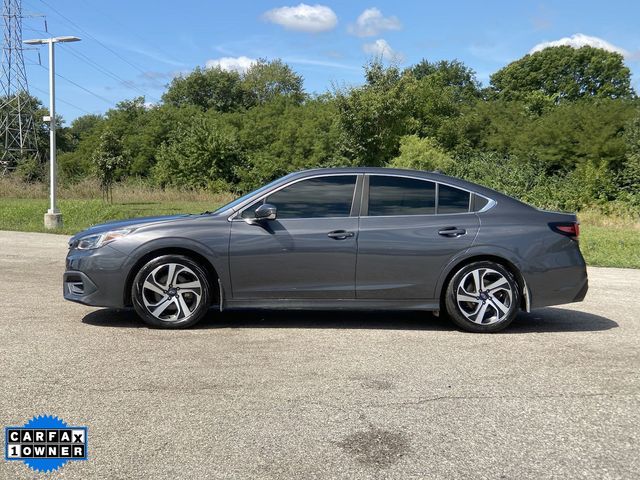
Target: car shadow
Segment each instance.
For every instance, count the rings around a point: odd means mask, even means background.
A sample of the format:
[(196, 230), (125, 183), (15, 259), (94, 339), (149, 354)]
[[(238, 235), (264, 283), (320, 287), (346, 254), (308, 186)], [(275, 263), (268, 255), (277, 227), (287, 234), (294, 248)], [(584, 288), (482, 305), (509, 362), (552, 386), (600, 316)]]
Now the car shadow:
[[(254, 310), (232, 311), (219, 313), (212, 310), (207, 317), (197, 324), (193, 329), (248, 328), (363, 329), (446, 331), (457, 330), (448, 319), (423, 312), (335, 311), (273, 311)], [(521, 312), (509, 327), (500, 333), (505, 334), (563, 332), (583, 332), (608, 330), (619, 326), (615, 321), (595, 314), (561, 308), (543, 308), (529, 313)], [(131, 328), (148, 328), (132, 310), (99, 309), (88, 314), (81, 320), (84, 324), (100, 327)]]

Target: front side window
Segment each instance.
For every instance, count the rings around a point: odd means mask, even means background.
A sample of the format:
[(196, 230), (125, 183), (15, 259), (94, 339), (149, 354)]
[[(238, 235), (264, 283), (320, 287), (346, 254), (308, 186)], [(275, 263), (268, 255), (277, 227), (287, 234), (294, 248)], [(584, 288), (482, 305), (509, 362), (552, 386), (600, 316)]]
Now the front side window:
[(435, 186), (433, 182), (402, 177), (372, 175), (369, 179), (369, 197), (368, 216), (424, 215), (435, 214)]
[(346, 217), (350, 215), (356, 180), (356, 175), (341, 175), (312, 178), (300, 181), (295, 183), (267, 196), (265, 200), (253, 205), (243, 212), (242, 217), (246, 218), (246, 215), (252, 216), (253, 211), (260, 203), (268, 203), (274, 205), (277, 209), (277, 219), (338, 217)]
[(469, 212), (470, 200), (470, 193), (466, 191), (456, 188), (441, 184), (439, 184), (438, 191), (438, 206), (437, 213), (440, 214), (463, 213)]

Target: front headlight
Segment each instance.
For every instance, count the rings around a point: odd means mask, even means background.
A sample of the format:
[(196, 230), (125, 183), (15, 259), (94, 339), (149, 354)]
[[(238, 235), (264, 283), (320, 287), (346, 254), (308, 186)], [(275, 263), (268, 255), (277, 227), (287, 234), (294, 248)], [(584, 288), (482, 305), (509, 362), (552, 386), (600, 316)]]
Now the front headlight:
[(127, 235), (133, 231), (133, 229), (121, 229), (85, 236), (78, 239), (76, 248), (80, 250), (86, 250), (98, 248)]

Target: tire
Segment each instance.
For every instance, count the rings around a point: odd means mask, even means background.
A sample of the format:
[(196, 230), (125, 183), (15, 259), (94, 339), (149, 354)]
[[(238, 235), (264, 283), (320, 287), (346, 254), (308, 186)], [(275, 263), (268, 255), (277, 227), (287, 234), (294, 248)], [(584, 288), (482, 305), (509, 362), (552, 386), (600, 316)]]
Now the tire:
[[(466, 331), (480, 333), (490, 333), (499, 331), (507, 327), (513, 320), (518, 312), (520, 304), (520, 294), (518, 284), (512, 273), (500, 264), (489, 261), (482, 261), (469, 264), (461, 268), (454, 274), (449, 283), (445, 295), (445, 302), (446, 310), (450, 318), (457, 326)], [(479, 282), (481, 288), (476, 288)]]
[(197, 323), (207, 314), (211, 301), (211, 291), (210, 282), (204, 269), (187, 256), (179, 255), (164, 255), (152, 259), (139, 270), (134, 279), (131, 294), (134, 307), (136, 312), (144, 322), (151, 326), (163, 328), (187, 328)]

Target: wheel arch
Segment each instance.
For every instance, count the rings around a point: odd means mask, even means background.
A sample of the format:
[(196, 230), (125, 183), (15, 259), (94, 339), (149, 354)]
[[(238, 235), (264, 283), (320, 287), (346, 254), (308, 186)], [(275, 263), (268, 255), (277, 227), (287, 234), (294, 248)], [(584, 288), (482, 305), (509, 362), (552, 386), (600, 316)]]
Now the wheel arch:
[(449, 264), (446, 273), (442, 276), (438, 286), (438, 296), (442, 310), (444, 310), (446, 291), (450, 281), (458, 270), (471, 263), (482, 261), (489, 261), (497, 263), (501, 265), (509, 271), (515, 278), (521, 293), (520, 298), (520, 308), (526, 311), (530, 311), (530, 293), (525, 279), (520, 269), (515, 262), (499, 254), (485, 254), (477, 253), (455, 260)]
[(139, 270), (147, 263), (154, 258), (164, 255), (168, 255), (172, 254), (185, 256), (200, 264), (204, 268), (211, 283), (211, 290), (212, 306), (220, 302), (220, 290), (221, 286), (219, 286), (220, 276), (212, 263), (202, 254), (192, 249), (181, 247), (162, 247), (148, 252), (138, 258), (129, 270), (125, 284), (124, 295), (124, 306), (132, 306), (131, 291), (134, 279)]

